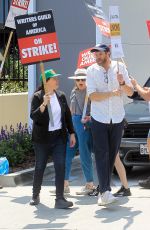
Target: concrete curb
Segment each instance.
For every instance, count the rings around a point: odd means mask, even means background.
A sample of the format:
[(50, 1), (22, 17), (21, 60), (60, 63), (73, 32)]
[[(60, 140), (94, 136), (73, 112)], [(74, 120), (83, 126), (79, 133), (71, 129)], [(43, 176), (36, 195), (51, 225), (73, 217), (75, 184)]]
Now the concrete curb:
[[(34, 167), (29, 169), (23, 170), (13, 173), (12, 173), (5, 175), (0, 175), (0, 184), (4, 187), (15, 187), (21, 185), (26, 185), (32, 182), (33, 180)], [(52, 176), (54, 176), (54, 167), (53, 162), (49, 163), (48, 163), (44, 173), (44, 175), (48, 175), (49, 174)], [(76, 156), (72, 165), (72, 170), (76, 168), (79, 163), (79, 156)]]

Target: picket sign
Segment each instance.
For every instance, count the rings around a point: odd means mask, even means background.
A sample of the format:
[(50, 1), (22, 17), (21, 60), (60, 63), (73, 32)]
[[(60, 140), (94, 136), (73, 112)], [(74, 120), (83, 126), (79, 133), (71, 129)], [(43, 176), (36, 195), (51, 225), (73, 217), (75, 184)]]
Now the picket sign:
[(92, 48), (88, 48), (88, 49), (80, 51), (79, 55), (78, 56), (77, 68), (86, 68), (91, 65), (95, 63), (96, 63), (96, 62), (95, 58), (91, 52), (90, 52)]
[[(46, 80), (44, 67), (44, 63), (42, 62), (40, 62), (40, 68), (42, 75), (42, 79), (44, 87), (45, 94), (46, 93), (48, 93), (46, 84)], [(53, 116), (50, 103), (48, 103), (47, 108), (48, 106), (48, 111), (50, 120), (51, 126), (54, 127), (54, 123)]]
[(110, 36), (110, 30), (109, 23), (106, 18), (104, 13), (101, 7), (96, 4), (94, 0), (88, 1), (90, 0), (84, 0), (84, 2), (87, 8), (95, 23), (98, 27), (102, 35), (104, 35), (104, 36), (109, 38)]
[(148, 20), (146, 21), (147, 25), (147, 26), (149, 37), (150, 39), (150, 20)]
[[(53, 14), (52, 10), (48, 10), (46, 11), (38, 12), (36, 13), (23, 15), (15, 17), (16, 28), (20, 54), (21, 62), (24, 65), (29, 65), (37, 63), (40, 63), (40, 68), (42, 75), (42, 79), (45, 93), (48, 93), (46, 80), (44, 68), (44, 61), (51, 61), (60, 59), (60, 53), (57, 36), (55, 29)], [(54, 126), (54, 123), (53, 116), (50, 103), (48, 103), (47, 108), (48, 106), (48, 110), (51, 126), (55, 127)]]
[(2, 73), (3, 68), (7, 55), (9, 48), (11, 40), (13, 35), (13, 31), (10, 32), (10, 33), (6, 47), (3, 57), (3, 58), (0, 68), (0, 78)]
[[(15, 26), (15, 22), (14, 20), (15, 16), (26, 14), (27, 11), (29, 6), (30, 0), (23, 0), (25, 1), (19, 0), (12, 0), (11, 3), (10, 8), (5, 24), (5, 26), (13, 29), (17, 28)], [(12, 30), (9, 35), (8, 41), (5, 49), (2, 62), (0, 68), (0, 78), (1, 76), (4, 64), (6, 59), (10, 44), (13, 34), (14, 31)]]
[(110, 6), (109, 9), (109, 17), (110, 23), (111, 45), (111, 54), (113, 59), (117, 59), (117, 64), (118, 72), (119, 74), (119, 66), (118, 59), (119, 59), (125, 56), (124, 55), (121, 40), (120, 24), (119, 13), (119, 7), (117, 6)]
[(5, 26), (13, 29), (16, 29), (14, 18), (19, 15), (21, 15), (26, 14), (29, 6), (30, 0), (12, 0), (11, 3), (10, 8), (5, 24)]
[(53, 14), (52, 10), (46, 10), (48, 11), (35, 12), (37, 13), (23, 15), (15, 17), (17, 36), (20, 54), (21, 63), (24, 65), (29, 65), (33, 64), (47, 61), (51, 61), (60, 59), (60, 52), (59, 48), (57, 35), (55, 29)]

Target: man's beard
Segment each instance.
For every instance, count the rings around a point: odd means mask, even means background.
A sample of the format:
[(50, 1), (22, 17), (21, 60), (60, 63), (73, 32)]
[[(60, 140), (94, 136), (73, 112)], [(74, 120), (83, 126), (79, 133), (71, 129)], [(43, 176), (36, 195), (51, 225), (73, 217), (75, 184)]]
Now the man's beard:
[(103, 60), (98, 58), (96, 61), (97, 63), (98, 64), (102, 66), (106, 64), (107, 60), (106, 58), (104, 59)]

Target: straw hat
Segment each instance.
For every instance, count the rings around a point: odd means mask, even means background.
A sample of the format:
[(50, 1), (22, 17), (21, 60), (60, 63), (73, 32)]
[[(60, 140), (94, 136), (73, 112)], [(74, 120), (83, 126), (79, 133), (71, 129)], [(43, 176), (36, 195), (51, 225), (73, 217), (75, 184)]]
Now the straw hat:
[(86, 79), (87, 77), (87, 70), (83, 68), (81, 69), (76, 69), (75, 73), (74, 71), (74, 76), (67, 77), (70, 79)]

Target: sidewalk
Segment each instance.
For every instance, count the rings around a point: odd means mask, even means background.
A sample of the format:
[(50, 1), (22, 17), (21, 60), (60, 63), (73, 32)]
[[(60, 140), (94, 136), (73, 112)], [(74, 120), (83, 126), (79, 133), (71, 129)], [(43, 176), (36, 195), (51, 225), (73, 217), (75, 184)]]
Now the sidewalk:
[[(141, 230), (142, 228), (145, 230), (149, 230), (150, 200), (150, 190), (140, 189), (137, 185), (137, 181), (133, 173), (133, 178), (128, 179), (131, 187), (132, 197), (119, 198), (118, 203), (104, 207), (97, 206), (97, 197), (80, 196), (76, 196), (75, 192), (80, 189), (83, 184), (83, 179), (81, 171), (78, 166), (73, 172), (71, 186), (71, 194), (68, 199), (74, 202), (74, 207), (67, 210), (58, 210), (54, 209), (55, 196), (52, 196), (49, 191), (54, 189), (54, 175), (51, 177), (48, 175), (44, 177), (44, 181), (41, 193), (41, 203), (35, 207), (29, 205), (29, 201), (31, 197), (32, 185), (2, 188), (0, 191), (0, 229), (9, 229), (13, 230), (18, 229), (25, 229), (46, 230), (50, 229), (81, 230), (103, 230), (107, 229), (114, 230), (124, 230), (128, 229)], [(113, 191), (117, 190), (120, 184), (119, 180), (115, 176), (113, 179)]]

